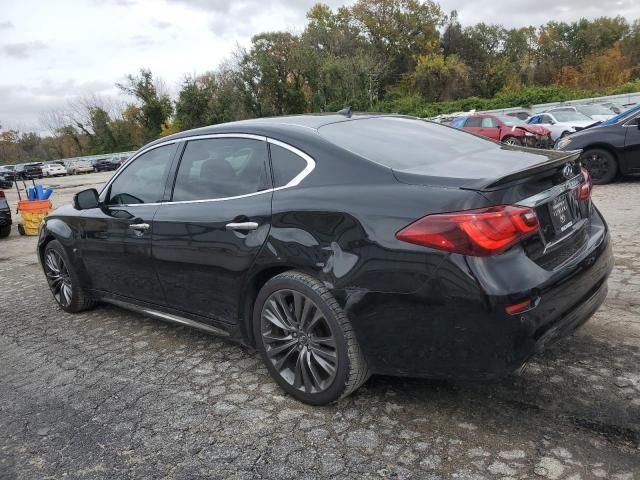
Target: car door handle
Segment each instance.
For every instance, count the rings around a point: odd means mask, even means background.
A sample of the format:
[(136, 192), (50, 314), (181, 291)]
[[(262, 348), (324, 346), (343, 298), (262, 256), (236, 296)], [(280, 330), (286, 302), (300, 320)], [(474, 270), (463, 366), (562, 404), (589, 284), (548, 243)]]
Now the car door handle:
[(226, 229), (229, 230), (239, 230), (241, 231), (256, 230), (259, 226), (257, 222), (245, 222), (235, 223), (234, 222), (226, 224)]
[(135, 230), (141, 231), (148, 230), (150, 227), (150, 225), (146, 223), (141, 223), (137, 224), (130, 224), (129, 227), (130, 229)]

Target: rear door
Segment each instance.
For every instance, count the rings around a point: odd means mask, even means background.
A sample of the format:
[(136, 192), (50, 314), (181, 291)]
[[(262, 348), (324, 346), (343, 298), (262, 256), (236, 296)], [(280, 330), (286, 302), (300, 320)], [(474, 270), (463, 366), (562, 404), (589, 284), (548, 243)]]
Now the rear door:
[(463, 128), (464, 130), (478, 135), (482, 135), (482, 121), (481, 117), (470, 117), (467, 118)]
[(271, 178), (268, 167), (268, 149), (265, 137), (243, 135), (218, 135), (211, 138), (189, 140), (184, 147), (173, 184), (171, 201), (161, 205), (155, 216), (153, 224), (153, 254), (156, 267), (169, 306), (177, 310), (207, 318), (214, 322), (227, 323), (236, 321), (243, 287), (249, 270), (268, 236), (271, 223)]

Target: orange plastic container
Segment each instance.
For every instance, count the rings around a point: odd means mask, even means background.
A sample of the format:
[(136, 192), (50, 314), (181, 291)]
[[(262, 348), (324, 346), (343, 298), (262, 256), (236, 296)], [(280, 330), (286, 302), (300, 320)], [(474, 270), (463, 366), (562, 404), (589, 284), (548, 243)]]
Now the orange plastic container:
[(22, 200), (18, 202), (18, 210), (22, 218), (22, 226), (25, 235), (38, 235), (40, 226), (42, 219), (48, 215), (52, 209), (52, 204), (51, 200), (35, 200), (31, 201), (27, 200)]

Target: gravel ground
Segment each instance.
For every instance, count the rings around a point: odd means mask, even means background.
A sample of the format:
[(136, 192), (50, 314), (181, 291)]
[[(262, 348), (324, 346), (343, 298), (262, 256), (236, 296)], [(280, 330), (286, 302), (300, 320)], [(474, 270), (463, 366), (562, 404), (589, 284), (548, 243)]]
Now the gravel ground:
[[(536, 357), (523, 373), (495, 383), (457, 383), (377, 377), (339, 404), (322, 408), (305, 406), (285, 395), (273, 384), (256, 354), (224, 340), (180, 327), (168, 325), (107, 305), (79, 315), (69, 315), (55, 307), (34, 254), (35, 239), (13, 235), (0, 243), (0, 479), (101, 478), (311, 478), (522, 479), (526, 478), (571, 479), (603, 478), (616, 480), (640, 478), (640, 179), (629, 179), (595, 189), (594, 198), (611, 226), (616, 260), (607, 301), (594, 318), (579, 331)], [(109, 173), (57, 179), (45, 182), (58, 185), (56, 203), (66, 202), (77, 190), (106, 181)], [(15, 191), (8, 196), (15, 206)]]

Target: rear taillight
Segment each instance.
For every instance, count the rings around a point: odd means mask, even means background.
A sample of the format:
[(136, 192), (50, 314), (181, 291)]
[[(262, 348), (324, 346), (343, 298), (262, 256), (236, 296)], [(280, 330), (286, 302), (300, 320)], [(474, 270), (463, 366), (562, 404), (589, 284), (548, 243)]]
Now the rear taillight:
[(451, 213), (428, 215), (402, 229), (396, 235), (397, 239), (406, 242), (452, 252), (475, 256), (487, 256), (496, 254), (504, 251), (521, 239), (537, 231), (539, 226), (536, 214), (531, 208), (517, 206), (505, 205)]
[(581, 169), (584, 179), (577, 191), (577, 200), (588, 200), (591, 195), (593, 186), (591, 177), (588, 171), (583, 166)]
[(5, 194), (3, 190), (2, 192), (0, 189), (0, 198), (5, 198)]

